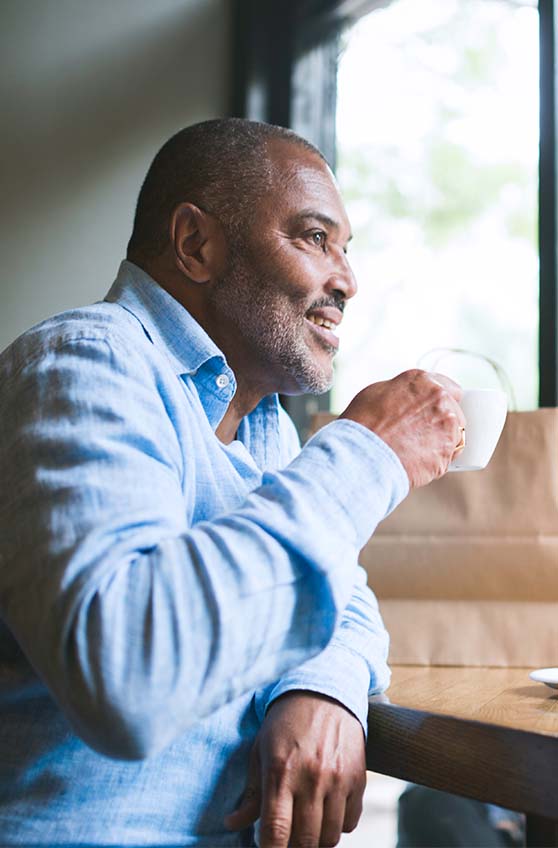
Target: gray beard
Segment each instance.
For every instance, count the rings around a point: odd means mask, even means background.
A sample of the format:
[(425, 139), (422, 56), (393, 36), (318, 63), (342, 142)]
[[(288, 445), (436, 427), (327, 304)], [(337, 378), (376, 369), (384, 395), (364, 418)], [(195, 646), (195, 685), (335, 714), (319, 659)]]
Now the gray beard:
[[(212, 290), (211, 299), (213, 308), (233, 326), (240, 336), (248, 341), (256, 356), (263, 362), (280, 365), (296, 382), (299, 389), (298, 394), (321, 394), (331, 389), (332, 379), (331, 368), (326, 371), (317, 364), (304, 340), (304, 314), (307, 307), (300, 299), (300, 319), (284, 316), (285, 306), (296, 311), (296, 303), (278, 295), (275, 281), (247, 267), (245, 261), (237, 253), (234, 264), (235, 269), (216, 282)], [(333, 355), (335, 350), (326, 346)]]

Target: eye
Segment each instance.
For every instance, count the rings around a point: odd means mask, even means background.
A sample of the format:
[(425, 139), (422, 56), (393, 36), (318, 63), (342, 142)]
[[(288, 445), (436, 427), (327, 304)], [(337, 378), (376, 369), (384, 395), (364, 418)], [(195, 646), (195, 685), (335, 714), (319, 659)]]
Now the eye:
[(322, 249), (325, 250), (327, 239), (327, 233), (322, 230), (311, 230), (308, 235), (313, 245)]

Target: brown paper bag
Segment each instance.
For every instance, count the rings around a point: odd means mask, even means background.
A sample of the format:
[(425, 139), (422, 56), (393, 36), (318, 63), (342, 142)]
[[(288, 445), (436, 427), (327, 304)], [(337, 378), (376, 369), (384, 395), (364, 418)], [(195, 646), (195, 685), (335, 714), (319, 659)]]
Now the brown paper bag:
[[(391, 640), (390, 662), (402, 664), (522, 666), (558, 666), (558, 409), (544, 409), (509, 413), (500, 441), (488, 467), (482, 471), (454, 473), (413, 492), (379, 527), (362, 552), (360, 561), (368, 573), (369, 583), (379, 598), (380, 606)], [(315, 423), (320, 426), (327, 422), (323, 415)]]

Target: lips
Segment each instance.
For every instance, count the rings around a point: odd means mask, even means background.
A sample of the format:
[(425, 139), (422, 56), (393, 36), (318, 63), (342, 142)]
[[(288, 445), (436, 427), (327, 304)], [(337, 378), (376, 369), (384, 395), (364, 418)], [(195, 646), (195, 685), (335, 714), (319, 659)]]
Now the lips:
[(339, 340), (335, 334), (336, 330), (342, 319), (342, 314), (339, 309), (332, 307), (320, 307), (322, 308), (312, 309), (306, 313), (305, 320), (310, 326), (311, 331), (331, 348), (337, 349), (339, 345)]

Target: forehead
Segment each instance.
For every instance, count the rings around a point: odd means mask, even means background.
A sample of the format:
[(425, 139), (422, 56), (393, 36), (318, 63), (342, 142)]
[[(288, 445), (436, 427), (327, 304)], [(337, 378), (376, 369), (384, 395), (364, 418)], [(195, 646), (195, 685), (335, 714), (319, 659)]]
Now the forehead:
[(315, 153), (291, 142), (280, 141), (270, 146), (270, 156), (274, 172), (273, 187), (263, 201), (265, 221), (278, 227), (307, 209), (314, 209), (325, 217), (338, 223), (340, 228), (350, 234), (350, 226), (346, 211), (335, 179), (328, 165)]

